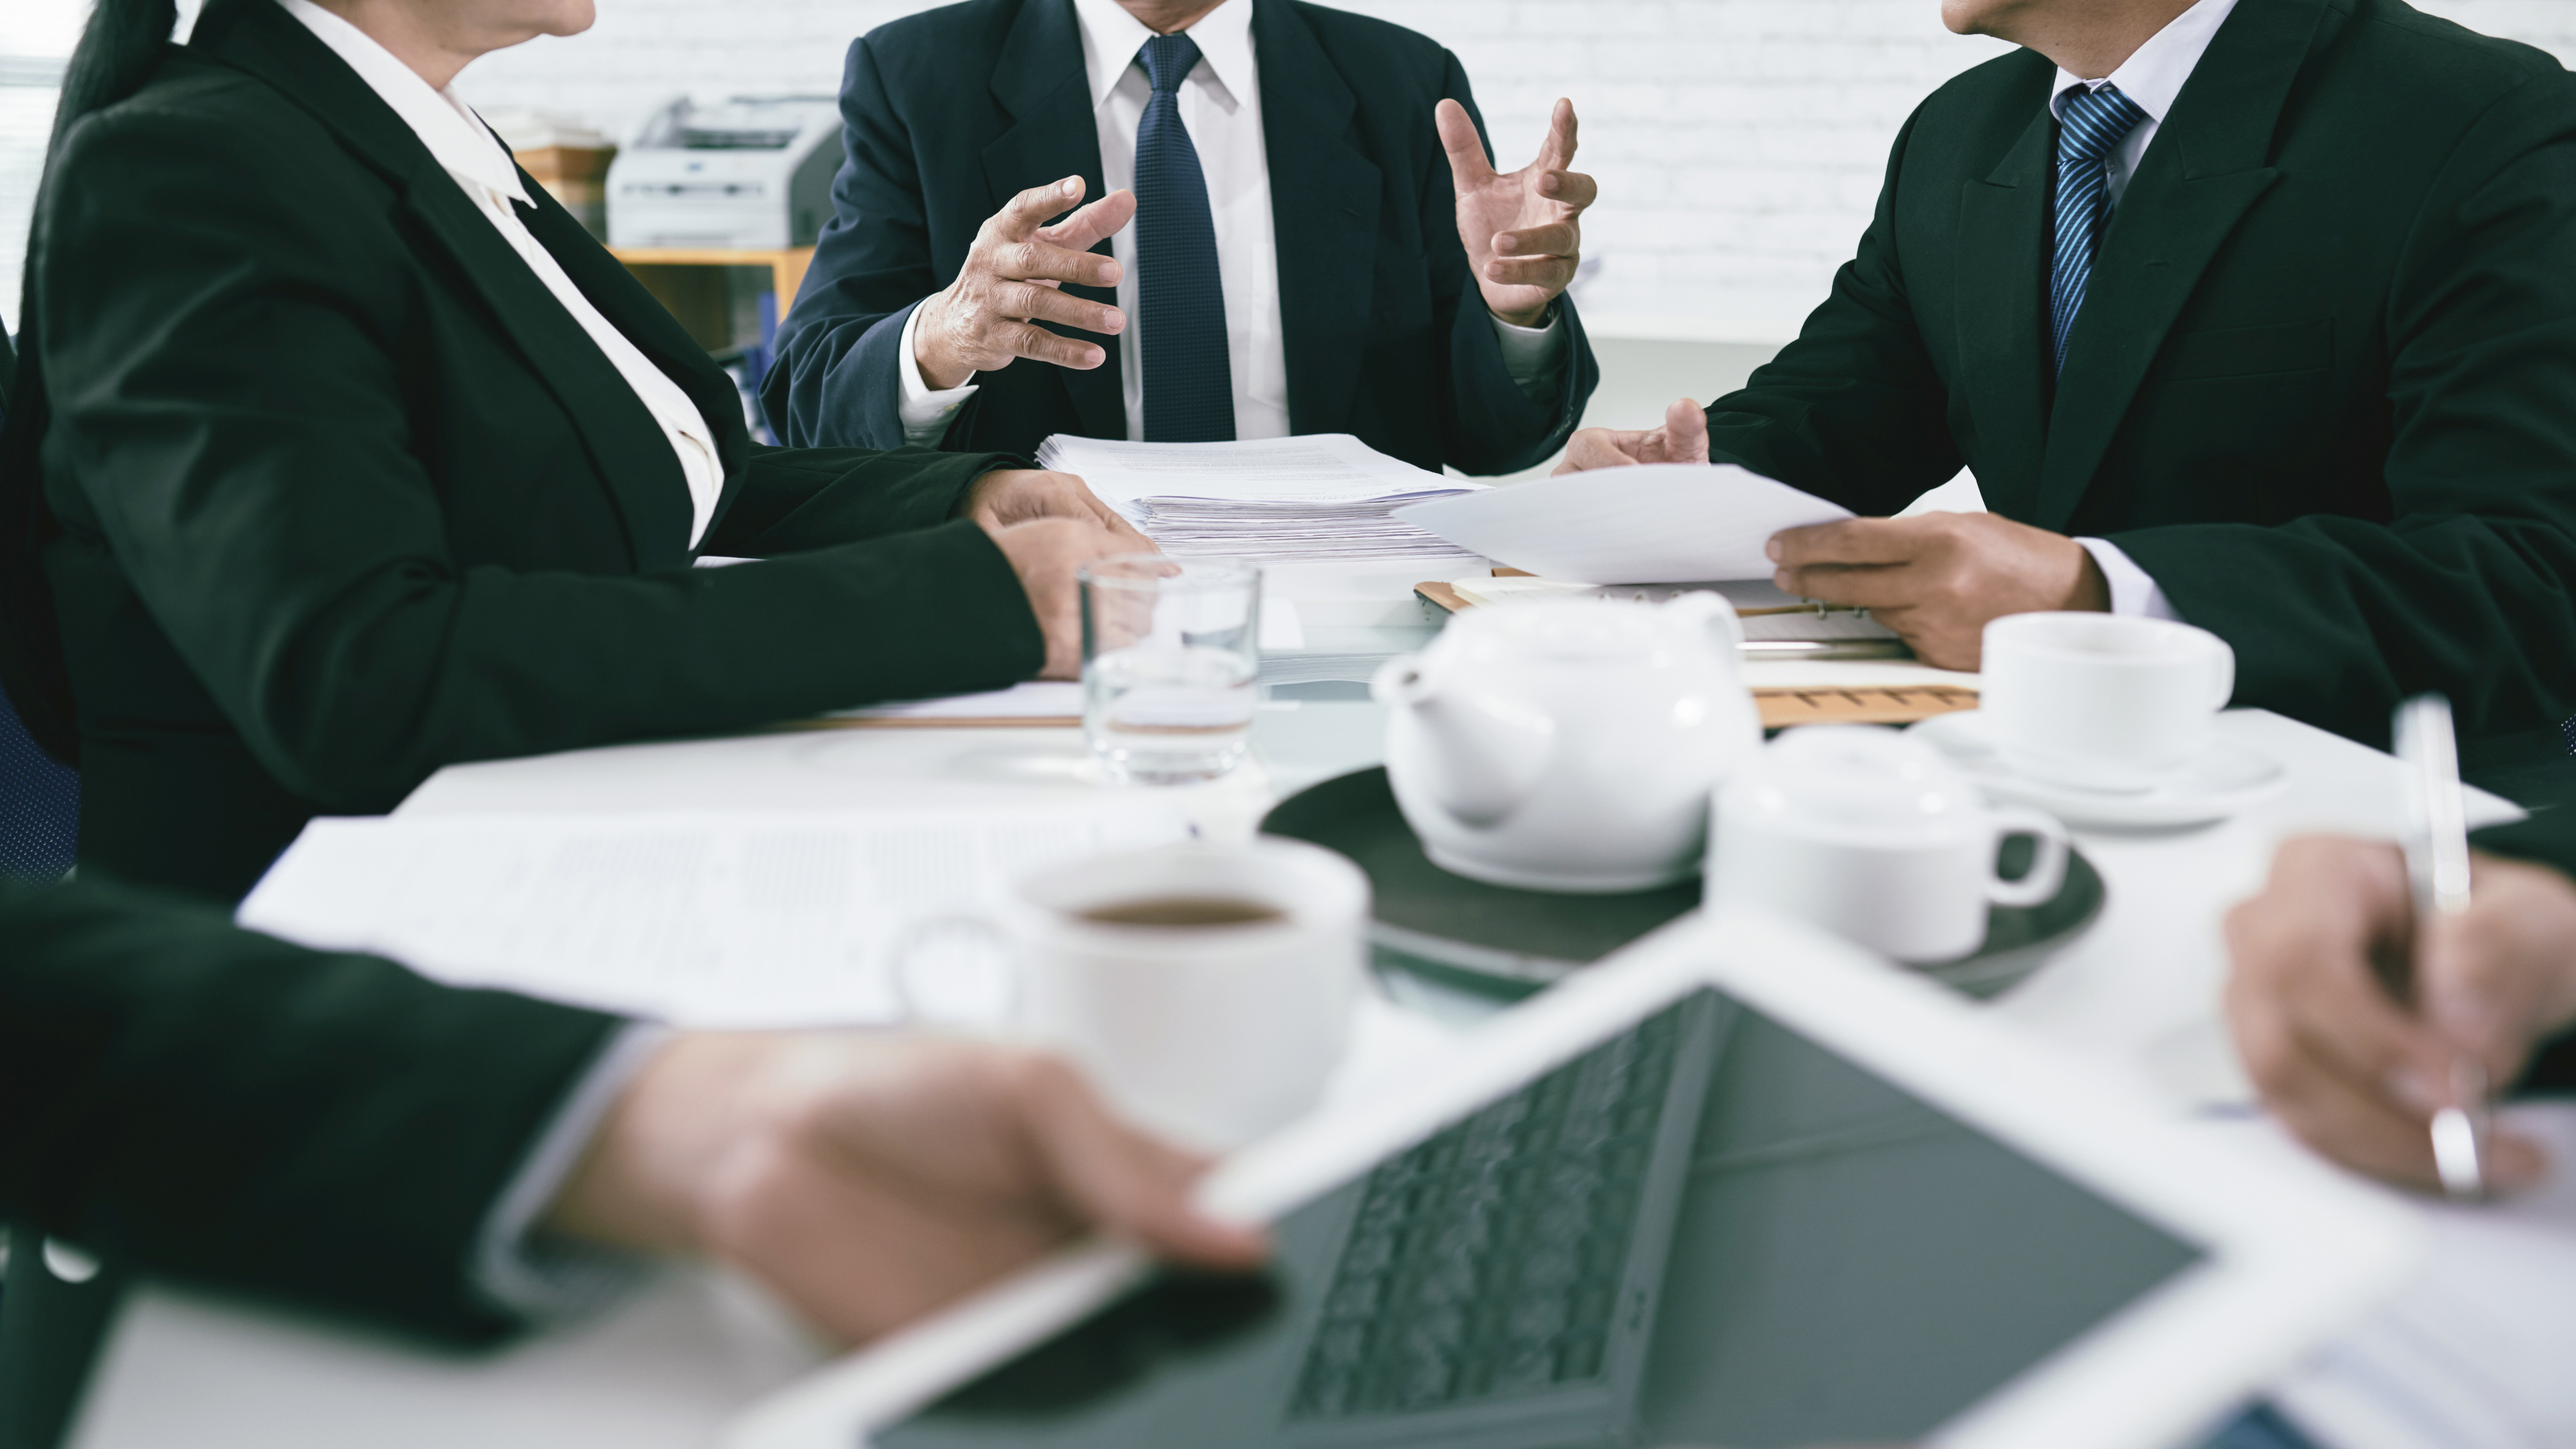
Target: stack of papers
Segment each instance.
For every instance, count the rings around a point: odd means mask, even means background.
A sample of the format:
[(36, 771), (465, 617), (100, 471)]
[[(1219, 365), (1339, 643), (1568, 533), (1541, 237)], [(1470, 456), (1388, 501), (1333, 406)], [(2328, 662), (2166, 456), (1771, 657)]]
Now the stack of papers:
[(1038, 452), (1043, 467), (1082, 476), (1095, 494), (1121, 511), (1163, 550), (1178, 557), (1229, 557), (1259, 563), (1439, 561), (1452, 564), (1473, 554), (1391, 514), (1403, 505), (1465, 493), (1491, 491), (1488, 486), (1431, 473), (1377, 453), (1349, 434), (1335, 434), (1229, 443), (1166, 444), (1107, 441), (1058, 434), (1048, 438)]
[(1426, 500), (1399, 509), (1396, 516), (1500, 564), (1554, 580), (1601, 585), (1666, 583), (1674, 580), (1765, 580), (1775, 572), (1763, 549), (1774, 532), (1853, 517), (1841, 506), (1731, 465), (1650, 465), (1583, 472), (1460, 496)]
[(990, 917), (1011, 883), (1038, 869), (1100, 853), (1178, 843), (1191, 833), (1177, 813), (1140, 804), (1114, 808), (1071, 807), (970, 812), (664, 814), (324, 819), (313, 820), (238, 910), (240, 924), (321, 949), (377, 951), (450, 985), (488, 986), (700, 1028), (764, 1028), (889, 1022), (903, 1015), (891, 957), (917, 924), (954, 917)]

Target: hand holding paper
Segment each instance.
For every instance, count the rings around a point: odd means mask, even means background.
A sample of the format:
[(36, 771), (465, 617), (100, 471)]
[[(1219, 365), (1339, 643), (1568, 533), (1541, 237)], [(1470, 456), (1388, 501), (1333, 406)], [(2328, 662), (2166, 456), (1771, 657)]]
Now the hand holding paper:
[(1850, 519), (1849, 510), (1733, 465), (1666, 464), (1588, 472), (1417, 503), (1396, 509), (1394, 517), (1507, 566), (1570, 583), (1619, 584), (1768, 578), (1775, 571), (1764, 547), (1783, 529)]

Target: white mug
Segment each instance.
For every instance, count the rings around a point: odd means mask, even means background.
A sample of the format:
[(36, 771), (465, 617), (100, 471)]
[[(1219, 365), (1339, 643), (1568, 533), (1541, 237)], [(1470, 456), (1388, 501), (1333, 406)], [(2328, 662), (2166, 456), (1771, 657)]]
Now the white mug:
[(2153, 788), (2191, 764), (2210, 746), (2216, 716), (2234, 693), (2234, 655), (2228, 643), (2206, 630), (2172, 621), (2068, 611), (2011, 615), (1989, 621), (1984, 630), (1980, 713), (2005, 765), (2032, 779), (2081, 789), (2132, 794)]
[(1341, 855), (1303, 842), (1264, 837), (1244, 845), (1186, 845), (1100, 856), (1042, 871), (1015, 884), (996, 920), (957, 916), (923, 922), (893, 948), (893, 980), (910, 1016), (941, 1016), (927, 1007), (942, 985), (924, 977), (925, 948), (950, 932), (1000, 937), (1008, 949), (1011, 1032), (1062, 1053), (1131, 1121), (1186, 1146), (1213, 1151), (1239, 1146), (1295, 1119), (1315, 1104), (1342, 1056), (1361, 991), (1370, 890), (1366, 875)]
[[(1788, 730), (1723, 788), (1715, 802), (1706, 890), (1708, 902), (1746, 904), (1801, 918), (1899, 961), (1934, 962), (1963, 958), (1984, 943), (1989, 904), (2030, 907), (2052, 899), (2064, 881), (2069, 840), (2063, 824), (2035, 810), (1988, 807), (1972, 783), (1931, 746), (1881, 726), (1817, 725)], [(2035, 838), (2032, 867), (2017, 881), (1997, 874), (1998, 846), (2012, 834)]]

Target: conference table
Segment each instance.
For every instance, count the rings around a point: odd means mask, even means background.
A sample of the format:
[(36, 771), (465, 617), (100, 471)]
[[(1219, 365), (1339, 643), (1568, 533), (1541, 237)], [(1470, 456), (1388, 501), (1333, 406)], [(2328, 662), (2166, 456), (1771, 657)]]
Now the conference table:
[[(495, 1352), (463, 1354), (292, 1312), (153, 1285), (136, 1293), (109, 1343), (72, 1440), (81, 1449), (334, 1449), (472, 1444), (478, 1449), (642, 1449), (708, 1443), (738, 1408), (830, 1356), (753, 1286), (705, 1267), (672, 1267), (596, 1318), (539, 1332)], [(2273, 714), (2235, 710), (2220, 720), (2223, 734), (2285, 763), (2287, 789), (2226, 822), (2181, 830), (2073, 832), (2109, 888), (2101, 916), (2022, 983), (1982, 1007), (2108, 1071), (2142, 1076), (2204, 1130), (2300, 1151), (2257, 1113), (2218, 1023), (2224, 909), (2258, 887), (2276, 843), (2307, 830), (2393, 835), (2399, 775), (2389, 757)], [(2511, 1115), (2554, 1147), (2555, 1178), (2511, 1204), (2460, 1209), (2403, 1197), (2430, 1228), (2424, 1266), (2400, 1298), (2281, 1383), (2275, 1398), (2333, 1449), (2576, 1445), (2576, 1109), (2535, 1105)], [(1106, 790), (1073, 729), (984, 727), (787, 730), (450, 767), (423, 784), (396, 817), (495, 817), (648, 811), (850, 811), (1071, 801)], [(1249, 832), (1270, 803), (1309, 784), (1379, 762), (1385, 714), (1353, 679), (1276, 686), (1255, 723), (1255, 760), (1232, 779), (1171, 794), (1210, 835)], [(1508, 1007), (1507, 997), (1397, 973), (1365, 1014), (1339, 1090), (1348, 1091)], [(1306, 606), (1303, 655), (1367, 660), (1421, 645), (1434, 629), (1406, 603)], [(1754, 683), (1883, 679), (1910, 666), (1757, 666)], [(2507, 802), (2473, 795), (2475, 824), (2512, 818)]]

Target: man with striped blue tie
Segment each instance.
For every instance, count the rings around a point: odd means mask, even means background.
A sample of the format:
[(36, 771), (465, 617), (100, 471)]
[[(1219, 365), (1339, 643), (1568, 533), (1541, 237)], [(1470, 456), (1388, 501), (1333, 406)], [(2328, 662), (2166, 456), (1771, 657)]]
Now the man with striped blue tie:
[(1344, 432), (1420, 467), (1492, 475), (1533, 466), (1563, 445), (1598, 377), (1566, 290), (1579, 259), (1580, 221), (1595, 184), (1572, 166), (1577, 135), (1571, 104), (1558, 101), (1537, 158), (1514, 172), (1494, 169), (1462, 66), (1436, 42), (1385, 22), (1295, 0), (967, 0), (888, 23), (852, 44), (841, 98), (848, 158), (835, 183), (835, 213), (780, 337), (762, 403), (781, 440), (1032, 452), (1049, 433), (1183, 443)]
[(2397, 0), (1943, 0), (1948, 26), (2024, 47), (1956, 78), (1926, 100), (1897, 139), (1875, 220), (1800, 336), (1741, 390), (1704, 410), (1684, 399), (1654, 432), (1577, 434), (1568, 469), (1662, 460), (1732, 461), (1873, 515), (1889, 515), (1968, 466), (1992, 513), (1875, 517), (1781, 534), (1772, 547), (1784, 588), (1871, 609), (1934, 664), (1975, 669), (1984, 622), (2010, 612), (2070, 608), (2180, 618), (2226, 637), (2238, 657), (2237, 698), (2380, 744), (2398, 698), (2437, 689), (2455, 701), (2471, 765), (2490, 769), (2569, 751), (2559, 727), (2576, 709), (2576, 86), (2550, 55), (2424, 16)]

